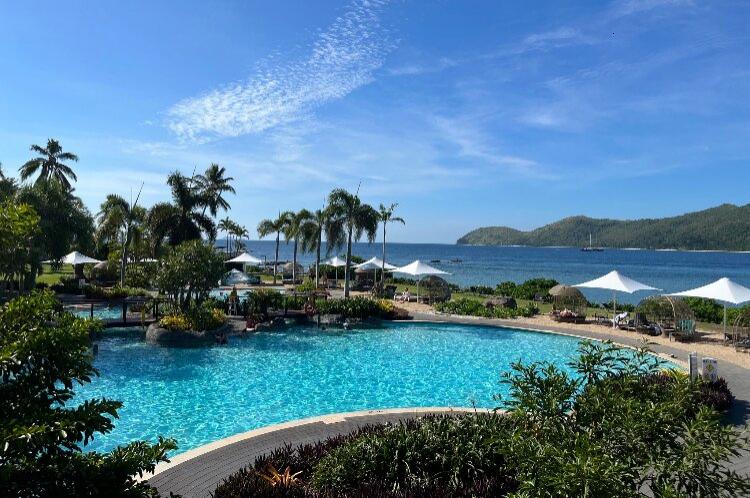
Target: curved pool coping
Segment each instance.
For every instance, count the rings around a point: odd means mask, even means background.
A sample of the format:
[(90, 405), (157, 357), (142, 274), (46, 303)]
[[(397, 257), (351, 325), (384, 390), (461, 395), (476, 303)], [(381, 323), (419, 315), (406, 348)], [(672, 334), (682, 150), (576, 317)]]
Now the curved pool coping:
[(209, 443), (187, 451), (157, 465), (153, 473), (145, 474), (136, 480), (147, 480), (165, 496), (171, 492), (186, 497), (207, 497), (226, 478), (254, 462), (256, 458), (286, 444), (294, 446), (320, 441), (336, 435), (346, 434), (364, 425), (392, 422), (433, 414), (451, 414), (492, 413), (493, 409), (461, 407), (413, 407), (405, 408), (383, 409), (338, 413), (300, 419), (267, 426), (241, 433)]
[[(155, 471), (142, 477), (164, 494), (173, 492), (188, 496), (207, 496), (228, 476), (251, 463), (256, 457), (269, 452), (287, 443), (294, 445), (321, 440), (333, 435), (346, 433), (361, 425), (380, 423), (429, 414), (490, 412), (492, 409), (459, 407), (414, 407), (410, 408), (377, 409), (324, 415), (295, 420), (254, 429), (209, 443), (176, 455), (168, 462), (157, 465)], [(585, 340), (608, 341), (625, 348), (636, 349), (642, 345), (643, 338), (637, 337), (629, 343), (614, 340), (603, 333), (521, 325), (509, 320), (442, 315), (420, 314), (416, 313), (413, 320), (401, 322), (471, 325), (510, 329), (527, 332), (561, 335)], [(750, 370), (733, 364), (722, 364), (721, 376), (727, 379), (736, 398), (735, 406), (729, 418), (731, 423), (743, 426), (750, 418)], [(684, 352), (658, 344), (648, 344), (653, 355), (684, 368), (688, 367), (686, 361), (677, 356)], [(735, 469), (746, 474), (750, 474), (750, 455), (742, 455), (735, 463)]]

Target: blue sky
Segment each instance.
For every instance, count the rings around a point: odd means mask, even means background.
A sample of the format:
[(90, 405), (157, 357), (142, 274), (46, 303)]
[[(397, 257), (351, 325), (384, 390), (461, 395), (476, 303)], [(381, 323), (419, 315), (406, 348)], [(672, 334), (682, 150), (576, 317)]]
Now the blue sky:
[(113, 192), (128, 196), (144, 182), (145, 205), (167, 198), (165, 176), (177, 168), (187, 173), (218, 161), (238, 180), (231, 217), (253, 229), (259, 220), (284, 209), (317, 208), (332, 187), (358, 188), (367, 202), (398, 202), (408, 225), (394, 228), (392, 240), (415, 242), (451, 242), (473, 227), (499, 224), (529, 229), (571, 214), (624, 218), (672, 215), (725, 203), (750, 203), (747, 187), (750, 177), (750, 5), (746, 2), (702, 2), (698, 0), (615, 0), (608, 2), (387, 1), (359, 0), (319, 2), (66, 2), (3, 2), (0, 14), (0, 163), (11, 173), (30, 157), (28, 146), (53, 137), (79, 156), (77, 191), (94, 213), (106, 194)]

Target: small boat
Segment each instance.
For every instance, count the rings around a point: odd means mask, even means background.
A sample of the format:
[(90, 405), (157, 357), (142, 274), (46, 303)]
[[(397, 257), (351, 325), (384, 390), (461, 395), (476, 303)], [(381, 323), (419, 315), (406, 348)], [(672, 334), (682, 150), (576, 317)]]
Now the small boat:
[(455, 259), (451, 259), (450, 262), (455, 263), (462, 263), (462, 259), (458, 258), (453, 258)]
[(429, 261), (432, 263), (439, 263), (442, 261), (439, 259), (433, 259)]
[(601, 247), (594, 247), (592, 243), (592, 236), (590, 232), (589, 237), (589, 246), (581, 248), (581, 251), (586, 252), (602, 252), (604, 249)]

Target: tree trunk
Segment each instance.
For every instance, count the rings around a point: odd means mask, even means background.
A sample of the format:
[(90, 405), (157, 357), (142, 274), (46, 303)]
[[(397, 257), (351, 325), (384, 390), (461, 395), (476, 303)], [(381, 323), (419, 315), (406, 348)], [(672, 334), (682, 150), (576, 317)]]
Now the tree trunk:
[(126, 230), (125, 238), (124, 239), (121, 257), (120, 272), (120, 286), (123, 287), (125, 286), (125, 279), (127, 260), (127, 255), (130, 236), (130, 224), (128, 224)]
[(383, 234), (382, 257), (381, 280), (381, 288), (385, 287), (384, 286), (384, 282), (386, 254), (386, 223), (384, 220), (383, 225)]
[(319, 271), (320, 257), (320, 253), (322, 241), (322, 231), (320, 231), (318, 237), (317, 245), (316, 250), (316, 255), (315, 278), (315, 284), (317, 289), (319, 285)]
[(275, 251), (274, 269), (273, 276), (273, 284), (276, 285), (277, 281), (277, 276), (278, 256), (279, 248), (280, 232), (277, 232)]
[(294, 239), (293, 258), (292, 276), (293, 286), (296, 282), (296, 271), (297, 257), (297, 253), (298, 243), (296, 238)]
[(349, 297), (349, 285), (350, 275), (349, 268), (351, 259), (352, 239), (352, 231), (353, 227), (350, 226), (348, 230), (347, 245), (347, 251), (345, 271), (345, 282), (344, 297), (347, 298)]

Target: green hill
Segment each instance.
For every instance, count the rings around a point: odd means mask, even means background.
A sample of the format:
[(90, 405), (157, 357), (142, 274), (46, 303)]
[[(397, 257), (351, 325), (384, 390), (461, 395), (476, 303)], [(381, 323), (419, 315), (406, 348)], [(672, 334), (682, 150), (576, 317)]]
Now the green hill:
[(629, 220), (596, 219), (583, 216), (569, 217), (530, 231), (521, 231), (501, 226), (478, 228), (459, 238), (456, 244), (475, 245), (575, 246), (581, 247), (588, 245), (590, 233), (593, 237), (594, 245), (615, 248), (633, 248), (703, 250), (750, 250), (750, 204), (742, 206), (725, 204), (720, 206), (669, 218)]

